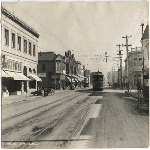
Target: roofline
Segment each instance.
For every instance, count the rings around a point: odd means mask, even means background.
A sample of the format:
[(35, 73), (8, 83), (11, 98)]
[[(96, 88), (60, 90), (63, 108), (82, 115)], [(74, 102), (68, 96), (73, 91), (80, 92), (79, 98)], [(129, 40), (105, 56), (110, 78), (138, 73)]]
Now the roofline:
[(1, 9), (1, 13), (10, 19), (23, 28), (32, 34), (36, 37), (39, 38), (40, 35), (38, 34), (36, 30), (31, 27), (26, 23), (19, 18), (15, 16), (15, 15), (10, 12), (5, 8), (2, 6)]

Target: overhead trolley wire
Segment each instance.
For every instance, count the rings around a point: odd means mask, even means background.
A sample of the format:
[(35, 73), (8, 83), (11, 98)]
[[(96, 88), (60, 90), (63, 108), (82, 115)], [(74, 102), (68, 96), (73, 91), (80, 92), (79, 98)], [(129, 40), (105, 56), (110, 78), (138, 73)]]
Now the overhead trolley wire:
[[(102, 21), (110, 12), (114, 7), (115, 6), (117, 5), (115, 3), (110, 9), (107, 14), (102, 17), (99, 23), (98, 23), (93, 27), (95, 28), (93, 28), (88, 32), (90, 32), (94, 30), (98, 25), (102, 23)], [(82, 39), (74, 48), (75, 50), (87, 37), (91, 34), (89, 33), (89, 34), (85, 36), (86, 37)]]
[(58, 41), (62, 44), (62, 46), (66, 48), (67, 49), (68, 49), (66, 45), (53, 34), (48, 30), (40, 23), (38, 23), (38, 21), (33, 17), (24, 9), (16, 2), (17, 5), (23, 10), (33, 19), (43, 28), (52, 36)]

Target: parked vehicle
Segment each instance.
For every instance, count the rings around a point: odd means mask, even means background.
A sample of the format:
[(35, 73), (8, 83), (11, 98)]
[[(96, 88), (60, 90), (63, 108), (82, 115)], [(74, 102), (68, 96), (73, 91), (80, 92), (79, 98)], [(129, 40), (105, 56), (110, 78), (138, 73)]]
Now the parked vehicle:
[(37, 91), (31, 92), (31, 94), (34, 94), (32, 95), (37, 96), (42, 95), (43, 97), (51, 95), (55, 94), (54, 93), (54, 89), (50, 88), (43, 88), (45, 89), (41, 89)]

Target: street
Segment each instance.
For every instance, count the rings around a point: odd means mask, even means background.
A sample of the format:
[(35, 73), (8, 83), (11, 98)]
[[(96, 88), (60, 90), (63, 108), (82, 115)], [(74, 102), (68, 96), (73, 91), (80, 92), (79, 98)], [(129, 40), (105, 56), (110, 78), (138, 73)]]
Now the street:
[(107, 87), (102, 91), (93, 91), (91, 88), (74, 90), (65, 90), (57, 93), (52, 96), (43, 97), (39, 96), (35, 96), (32, 99), (24, 101), (24, 100), (17, 102), (4, 105), (2, 100), (2, 148), (9, 149), (17, 148), (20, 149), (24, 148), (27, 149), (58, 149), (63, 148), (67, 149), (102, 148), (149, 148), (149, 117), (148, 112), (144, 112), (140, 114), (137, 109), (137, 100), (129, 95), (125, 95), (125, 90), (117, 90), (111, 89)]

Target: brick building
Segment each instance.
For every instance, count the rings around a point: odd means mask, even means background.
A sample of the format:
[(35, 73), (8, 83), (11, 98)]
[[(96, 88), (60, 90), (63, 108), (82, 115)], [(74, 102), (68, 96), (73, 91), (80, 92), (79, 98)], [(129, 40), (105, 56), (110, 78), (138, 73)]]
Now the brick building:
[(56, 75), (56, 89), (60, 89), (64, 87), (66, 83), (65, 84), (66, 67), (66, 60), (65, 56), (61, 56), (60, 54), (57, 55), (53, 52), (41, 52), (39, 53), (38, 54), (38, 70), (37, 68), (38, 75), (42, 80), (44, 87), (48, 87), (55, 88), (55, 73)]

